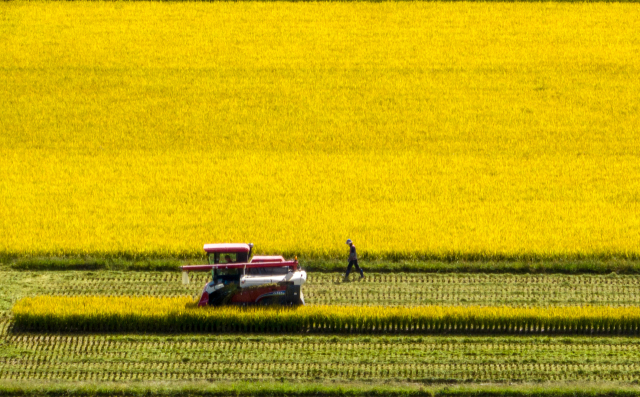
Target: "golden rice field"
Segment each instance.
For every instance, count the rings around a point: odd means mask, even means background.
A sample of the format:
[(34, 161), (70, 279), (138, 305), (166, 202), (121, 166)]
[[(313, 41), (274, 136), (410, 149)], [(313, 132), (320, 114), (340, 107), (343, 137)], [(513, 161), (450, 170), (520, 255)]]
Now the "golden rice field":
[(381, 3), (214, 3), (26, 2), (0, 2), (0, 252), (6, 256), (78, 254), (198, 256), (204, 242), (242, 241), (255, 243), (258, 251), (324, 257), (343, 255), (347, 238), (353, 238), (361, 254), (373, 257), (442, 257), (452, 254), (467, 258), (534, 257), (640, 257), (640, 222), (640, 7), (634, 4), (482, 3), (397, 2)]
[(116, 297), (94, 296), (38, 296), (20, 299), (12, 309), (16, 325), (20, 330), (47, 331), (73, 331), (164, 332), (168, 331), (265, 332), (389, 332), (438, 333), (442, 332), (487, 333), (518, 333), (527, 332), (560, 333), (637, 334), (640, 326), (640, 307), (577, 306), (555, 307), (541, 307), (421, 306), (417, 307), (333, 306), (324, 305), (292, 307), (244, 307), (232, 306), (199, 308), (190, 297), (178, 297), (120, 296)]

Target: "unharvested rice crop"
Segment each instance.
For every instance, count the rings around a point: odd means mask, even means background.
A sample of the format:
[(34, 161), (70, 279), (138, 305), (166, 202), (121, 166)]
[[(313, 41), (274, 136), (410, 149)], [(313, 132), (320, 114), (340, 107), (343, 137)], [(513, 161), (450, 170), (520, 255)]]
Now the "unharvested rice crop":
[(640, 253), (640, 100), (640, 9), (636, 4), (478, 3), (461, 2), (303, 3), (217, 2), (213, 3), (1, 2), (0, 8), (0, 253), (9, 256), (78, 254), (195, 257), (205, 242), (243, 241), (256, 243), (257, 251), (323, 257), (342, 256), (346, 238), (354, 239), (362, 257), (638, 257)]
[(245, 308), (234, 306), (198, 308), (190, 298), (122, 297), (102, 297), (88, 296), (66, 297), (39, 296), (31, 298), (23, 298), (14, 305), (13, 310), (16, 325), (19, 329), (43, 331), (113, 331), (124, 332), (203, 331), (236, 332), (403, 332), (423, 333), (444, 332), (483, 333), (612, 333), (637, 334), (640, 323), (640, 307), (623, 307), (615, 308), (602, 306), (530, 308), (469, 306), (465, 307), (446, 306), (398, 307), (351, 306), (258, 307)]

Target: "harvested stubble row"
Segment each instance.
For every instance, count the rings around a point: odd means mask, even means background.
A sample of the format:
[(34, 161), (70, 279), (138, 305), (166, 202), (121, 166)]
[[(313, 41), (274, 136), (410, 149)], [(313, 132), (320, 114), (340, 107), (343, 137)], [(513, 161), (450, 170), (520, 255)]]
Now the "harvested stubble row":
[(507, 336), (339, 335), (284, 335), (200, 334), (196, 335), (86, 334), (49, 334), (5, 332), (0, 320), (0, 380), (26, 381), (31, 380), (56, 381), (151, 381), (180, 380), (235, 381), (247, 380), (352, 381), (378, 383), (409, 380), (427, 383), (553, 381), (605, 381), (632, 382), (640, 377), (640, 339), (633, 337), (551, 336)]
[(230, 332), (408, 332), (417, 333), (450, 332), (475, 333), (552, 333), (637, 334), (640, 323), (640, 307), (555, 307), (543, 308), (426, 306), (420, 307), (409, 307), (309, 306), (294, 308), (280, 307), (233, 307), (197, 308), (189, 298), (123, 297), (93, 297), (89, 296), (67, 297), (40, 296), (33, 298), (23, 298), (13, 307), (16, 329), (37, 331), (140, 332), (190, 332), (207, 331)]
[[(308, 281), (303, 288), (306, 304), (311, 305), (405, 306), (439, 305), (444, 306), (559, 306), (587, 305), (600, 306), (640, 306), (640, 276), (586, 275), (434, 274), (406, 273), (390, 274), (367, 273), (367, 277), (361, 282), (343, 283), (339, 274), (308, 273)], [(0, 277), (4, 282), (0, 287), (0, 294), (9, 298), (0, 302), (0, 310), (10, 311), (12, 303), (23, 297), (41, 294), (43, 284), (47, 284), (47, 293), (58, 296), (102, 295), (123, 296), (141, 295), (163, 297), (197, 297), (202, 290), (203, 285), (212, 279), (209, 273), (191, 273), (191, 284), (182, 285), (180, 272), (56, 271), (26, 271), (0, 270)]]

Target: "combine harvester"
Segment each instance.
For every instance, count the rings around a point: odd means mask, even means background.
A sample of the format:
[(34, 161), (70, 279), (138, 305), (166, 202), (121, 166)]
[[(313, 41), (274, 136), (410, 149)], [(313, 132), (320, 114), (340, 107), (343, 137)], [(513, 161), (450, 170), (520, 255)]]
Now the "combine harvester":
[(297, 257), (291, 261), (287, 261), (281, 256), (252, 256), (253, 244), (235, 244), (205, 244), (204, 249), (207, 253), (208, 265), (201, 265), (181, 266), (184, 285), (189, 283), (188, 272), (212, 272), (212, 281), (205, 285), (197, 306), (218, 306), (227, 304), (238, 305), (270, 305), (274, 304), (289, 305), (304, 305), (304, 298), (300, 287), (306, 282), (307, 274), (298, 267)]

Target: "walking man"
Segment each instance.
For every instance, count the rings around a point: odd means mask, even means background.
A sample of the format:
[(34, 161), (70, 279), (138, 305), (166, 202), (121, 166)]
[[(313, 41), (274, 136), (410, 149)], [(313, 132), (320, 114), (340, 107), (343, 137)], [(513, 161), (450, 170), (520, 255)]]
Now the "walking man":
[(349, 262), (345, 276), (345, 280), (348, 280), (348, 277), (350, 272), (353, 265), (355, 265), (356, 270), (360, 272), (361, 276), (360, 279), (364, 278), (364, 275), (362, 270), (359, 266), (356, 252), (356, 248), (351, 239), (346, 240), (346, 244), (350, 246)]

